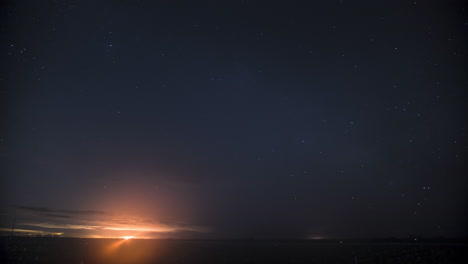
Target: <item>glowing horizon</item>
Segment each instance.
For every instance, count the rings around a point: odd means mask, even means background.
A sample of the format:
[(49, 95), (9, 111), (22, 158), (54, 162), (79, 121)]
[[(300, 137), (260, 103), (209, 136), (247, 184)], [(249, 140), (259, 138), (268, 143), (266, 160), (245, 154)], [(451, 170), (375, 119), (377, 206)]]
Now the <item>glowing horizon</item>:
[[(136, 238), (141, 239), (168, 238), (181, 233), (188, 232), (209, 232), (210, 228), (179, 223), (162, 223), (154, 219), (138, 215), (118, 214), (96, 211), (77, 211), (55, 210), (40, 208), (20, 208), (16, 210), (16, 221), (13, 233), (24, 235), (55, 235), (65, 237), (90, 238)], [(0, 231), (7, 233), (12, 233), (12, 228), (2, 228)]]

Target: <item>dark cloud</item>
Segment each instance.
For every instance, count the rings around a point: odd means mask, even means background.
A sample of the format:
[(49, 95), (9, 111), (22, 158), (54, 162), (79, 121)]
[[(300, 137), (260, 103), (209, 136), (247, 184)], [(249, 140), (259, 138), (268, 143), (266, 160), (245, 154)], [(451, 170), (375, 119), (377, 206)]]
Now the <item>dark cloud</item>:
[(46, 214), (45, 216), (52, 218), (65, 218), (63, 219), (71, 218), (71, 216), (70, 215), (66, 215), (52, 214)]
[(19, 206), (18, 206), (15, 207), (20, 211), (28, 213), (34, 213), (43, 214), (49, 216), (59, 217), (66, 218), (75, 215), (108, 215), (110, 214), (102, 211), (84, 210), (86, 211), (72, 210), (60, 210), (52, 209), (44, 207)]

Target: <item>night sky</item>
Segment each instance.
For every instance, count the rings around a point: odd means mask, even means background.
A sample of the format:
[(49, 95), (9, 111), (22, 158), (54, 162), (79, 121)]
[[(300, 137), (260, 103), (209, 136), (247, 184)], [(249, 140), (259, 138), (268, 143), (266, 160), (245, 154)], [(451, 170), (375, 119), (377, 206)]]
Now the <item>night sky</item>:
[(16, 216), (16, 234), (56, 233), (65, 236), (90, 237), (192, 238), (291, 238), (450, 237), (468, 235), (468, 136), (467, 102), (468, 96), (468, 17), (465, 1), (372, 1), (330, 0), (301, 2), (289, 1), (80, 1), (76, 0), (36, 1), (5, 1), (1, 7), (0, 87), (1, 231), (9, 232)]

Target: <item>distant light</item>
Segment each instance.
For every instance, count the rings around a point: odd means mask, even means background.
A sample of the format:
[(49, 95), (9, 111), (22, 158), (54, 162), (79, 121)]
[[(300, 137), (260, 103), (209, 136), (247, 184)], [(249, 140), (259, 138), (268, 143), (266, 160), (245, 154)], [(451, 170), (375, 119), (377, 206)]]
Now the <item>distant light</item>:
[(132, 236), (123, 236), (125, 237), (121, 237), (121, 238), (127, 240), (135, 238)]

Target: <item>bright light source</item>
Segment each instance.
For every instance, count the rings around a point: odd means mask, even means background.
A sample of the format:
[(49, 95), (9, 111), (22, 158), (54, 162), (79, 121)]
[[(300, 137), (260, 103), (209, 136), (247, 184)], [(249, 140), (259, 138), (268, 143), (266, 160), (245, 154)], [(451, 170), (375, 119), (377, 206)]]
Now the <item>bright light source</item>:
[(133, 239), (135, 237), (131, 236), (123, 236), (122, 239), (129, 240), (129, 239)]

